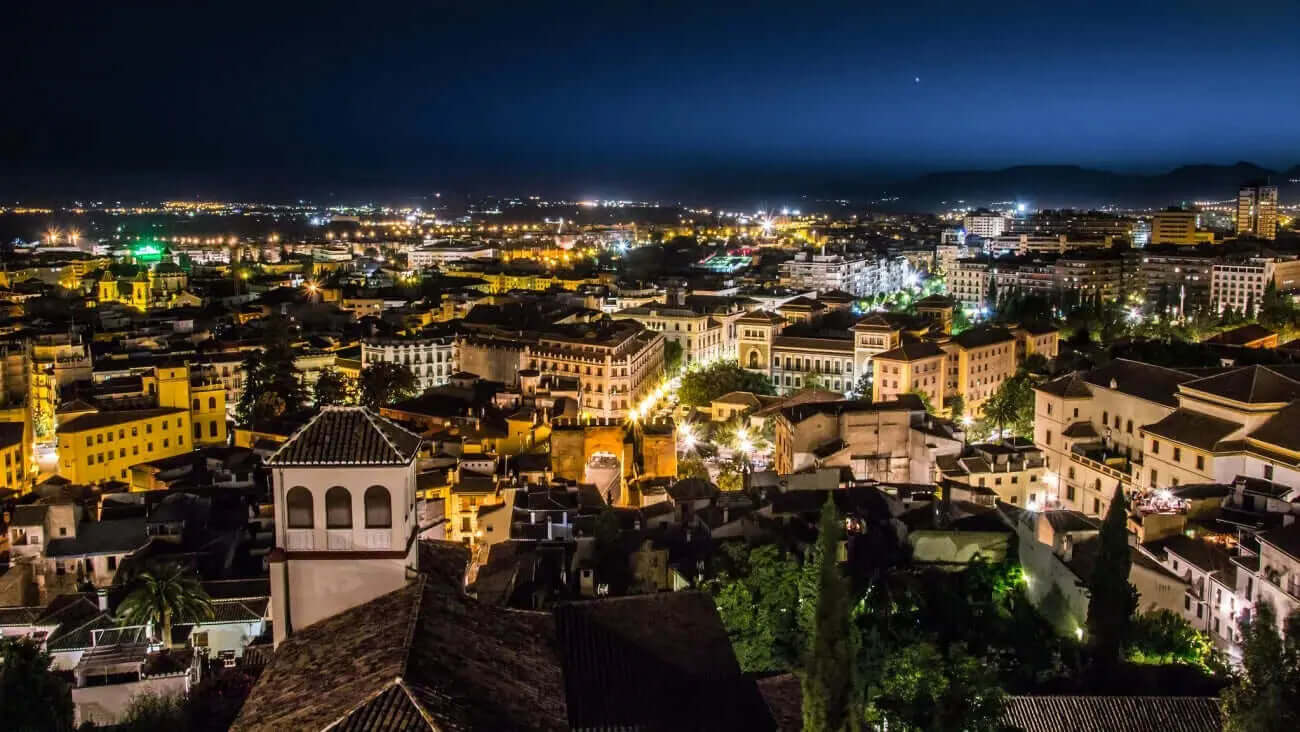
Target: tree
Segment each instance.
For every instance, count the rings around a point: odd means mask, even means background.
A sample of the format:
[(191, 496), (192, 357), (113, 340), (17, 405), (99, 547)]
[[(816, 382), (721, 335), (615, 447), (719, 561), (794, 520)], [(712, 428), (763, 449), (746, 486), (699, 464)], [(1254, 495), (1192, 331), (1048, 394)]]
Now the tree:
[(825, 376), (819, 372), (811, 372), (804, 377), (802, 390), (825, 390), (827, 387), (827, 382)]
[(915, 387), (907, 393), (917, 396), (920, 400), (924, 409), (927, 413), (934, 414), (934, 406), (928, 394), (919, 387)]
[(812, 594), (801, 594), (800, 567), (796, 557), (782, 552), (778, 546), (771, 544), (750, 548), (743, 543), (728, 543), (723, 546), (718, 560), (726, 565), (708, 585), (741, 668), (746, 673), (784, 671), (795, 667), (806, 644), (799, 620), (799, 614), (806, 607), (814, 607)]
[(65, 732), (73, 729), (74, 709), (69, 685), (50, 670), (52, 658), (37, 643), (25, 638), (7, 638), (0, 638), (0, 718), (5, 729), (17, 732)]
[(690, 406), (703, 406), (708, 404), (714, 399), (732, 391), (742, 391), (760, 394), (773, 394), (774, 390), (769, 378), (764, 375), (743, 369), (736, 360), (714, 362), (706, 366), (688, 369), (682, 377), (678, 393), (681, 403)]
[(1261, 602), (1256, 606), (1254, 616), (1243, 625), (1242, 669), (1235, 681), (1222, 695), (1225, 729), (1231, 732), (1269, 732), (1275, 730), (1292, 730), (1300, 728), (1300, 696), (1295, 691), (1300, 688), (1300, 612), (1293, 612), (1288, 619), (1285, 639), (1278, 633), (1275, 611), (1268, 602)]
[(986, 660), (969, 654), (963, 643), (953, 643), (944, 654), (934, 642), (921, 641), (898, 648), (883, 658), (877, 684), (872, 686), (867, 719), (875, 729), (965, 732), (969, 730), (999, 730), (1005, 695), (997, 683), (994, 669)]
[(360, 400), (362, 405), (375, 409), (415, 396), (418, 388), (415, 375), (407, 366), (392, 362), (380, 361), (371, 364), (361, 371), (359, 384)]
[(1159, 665), (1177, 663), (1197, 665), (1207, 669), (1211, 660), (1213, 647), (1206, 635), (1198, 631), (1181, 615), (1166, 609), (1159, 609), (1141, 614), (1135, 618), (1131, 635), (1127, 643), (1126, 656), (1134, 662)]
[(236, 415), (241, 424), (255, 425), (260, 421), (275, 418), (286, 412), (300, 408), (308, 398), (294, 363), (295, 357), (290, 338), (288, 325), (283, 318), (275, 317), (268, 321), (264, 329), (262, 350), (249, 352), (243, 362), (244, 388), (236, 408)]
[(681, 370), (683, 359), (683, 347), (679, 342), (672, 340), (666, 340), (664, 346), (664, 353), (665, 373), (670, 377), (674, 376)]
[(337, 406), (355, 403), (357, 387), (355, 380), (345, 376), (336, 369), (331, 368), (322, 371), (313, 388), (313, 395), (317, 406)]
[(965, 406), (964, 397), (960, 394), (955, 394), (949, 400), (949, 407), (951, 418), (954, 422), (960, 423), (965, 413)]
[(1100, 672), (1111, 670), (1119, 664), (1124, 643), (1130, 638), (1133, 616), (1138, 604), (1137, 592), (1129, 581), (1131, 562), (1127, 525), (1127, 500), (1118, 483), (1099, 532), (1099, 549), (1092, 575), (1088, 581), (1089, 604), (1087, 618), (1087, 626), (1094, 664)]
[(148, 690), (132, 695), (117, 726), (125, 732), (160, 732), (164, 730), (183, 730), (188, 728), (186, 710), (186, 697), (184, 693), (160, 693)]
[(810, 642), (805, 661), (805, 672), (801, 680), (803, 704), (803, 729), (808, 732), (833, 732), (858, 729), (862, 712), (856, 678), (857, 634), (851, 618), (852, 601), (849, 585), (837, 561), (839, 545), (843, 535), (843, 523), (829, 494), (822, 510), (817, 543), (821, 558), (815, 614)]
[(1018, 368), (1018, 373), (1028, 373), (1042, 375), (1048, 374), (1050, 365), (1049, 359), (1041, 353), (1034, 353), (1027, 356)]
[(999, 298), (996, 280), (996, 276), (989, 276), (988, 283), (986, 302), (990, 312), (995, 311), (997, 307)]
[(859, 400), (871, 400), (873, 397), (873, 370), (868, 366), (863, 374), (856, 381), (850, 392), (850, 397)]
[(178, 563), (154, 561), (146, 565), (144, 569), (129, 577), (127, 584), (127, 594), (117, 608), (117, 615), (121, 625), (139, 625), (151, 623), (167, 648), (172, 648), (172, 625), (178, 618), (190, 621), (212, 618), (213, 609), (211, 600), (195, 574)]
[(984, 404), (983, 410), (985, 419), (998, 427), (1000, 432), (1008, 428), (1016, 435), (1031, 435), (1033, 430), (1034, 394), (1032, 383), (1026, 374), (1017, 374), (1001, 384)]
[(710, 479), (708, 468), (704, 460), (697, 455), (686, 455), (678, 460), (678, 479), (697, 478)]

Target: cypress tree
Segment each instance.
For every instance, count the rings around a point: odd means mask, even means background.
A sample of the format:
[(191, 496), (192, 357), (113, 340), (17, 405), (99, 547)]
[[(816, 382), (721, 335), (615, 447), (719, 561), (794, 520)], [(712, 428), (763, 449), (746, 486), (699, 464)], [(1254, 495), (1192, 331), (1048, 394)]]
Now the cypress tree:
[(818, 578), (817, 604), (802, 682), (803, 729), (807, 732), (839, 732), (859, 729), (862, 714), (856, 678), (857, 635), (851, 619), (851, 600), (849, 583), (841, 571), (837, 560), (839, 543), (843, 537), (842, 520), (829, 494), (821, 512), (817, 550), (821, 560)]
[(1099, 532), (1099, 547), (1095, 566), (1088, 583), (1089, 601), (1087, 623), (1094, 664), (1098, 670), (1112, 669), (1119, 664), (1124, 643), (1128, 638), (1134, 612), (1138, 604), (1137, 592), (1129, 581), (1131, 562), (1127, 525), (1127, 499), (1118, 483)]

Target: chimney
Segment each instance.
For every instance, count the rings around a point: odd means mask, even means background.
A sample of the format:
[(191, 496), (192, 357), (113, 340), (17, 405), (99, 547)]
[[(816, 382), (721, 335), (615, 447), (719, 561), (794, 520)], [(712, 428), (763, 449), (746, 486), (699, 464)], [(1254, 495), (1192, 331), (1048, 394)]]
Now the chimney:
[(102, 612), (108, 610), (108, 598), (107, 589), (96, 589), (96, 594), (98, 609)]

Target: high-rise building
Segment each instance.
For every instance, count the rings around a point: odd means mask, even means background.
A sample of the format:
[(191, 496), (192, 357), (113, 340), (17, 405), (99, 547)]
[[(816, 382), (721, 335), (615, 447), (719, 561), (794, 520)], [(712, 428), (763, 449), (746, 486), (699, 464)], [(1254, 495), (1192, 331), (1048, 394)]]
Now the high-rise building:
[(1247, 235), (1270, 240), (1276, 237), (1278, 197), (1277, 186), (1250, 184), (1240, 187), (1237, 206), (1236, 232), (1240, 235)]
[(964, 217), (965, 234), (973, 234), (983, 238), (992, 238), (1002, 235), (1006, 228), (1007, 220), (1002, 214), (984, 211), (969, 213)]

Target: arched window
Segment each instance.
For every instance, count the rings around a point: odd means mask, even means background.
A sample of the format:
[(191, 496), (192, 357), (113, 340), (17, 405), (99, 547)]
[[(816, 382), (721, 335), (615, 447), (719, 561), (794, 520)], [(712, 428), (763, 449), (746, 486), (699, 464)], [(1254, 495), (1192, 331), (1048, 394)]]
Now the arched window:
[(327, 529), (347, 529), (352, 527), (352, 504), (350, 492), (342, 486), (334, 486), (327, 491), (325, 499), (326, 503), (326, 513)]
[(200, 407), (200, 403), (199, 399), (195, 398), (193, 401), (193, 409), (197, 411)]
[(755, 350), (751, 350), (749, 353), (749, 368), (759, 368), (759, 353)]
[(390, 528), (392, 524), (392, 509), (389, 491), (383, 486), (376, 485), (368, 488), (364, 494), (365, 514), (366, 528)]
[(313, 498), (311, 492), (304, 486), (295, 486), (289, 490), (286, 496), (287, 520), (288, 528), (314, 528), (314, 517)]

